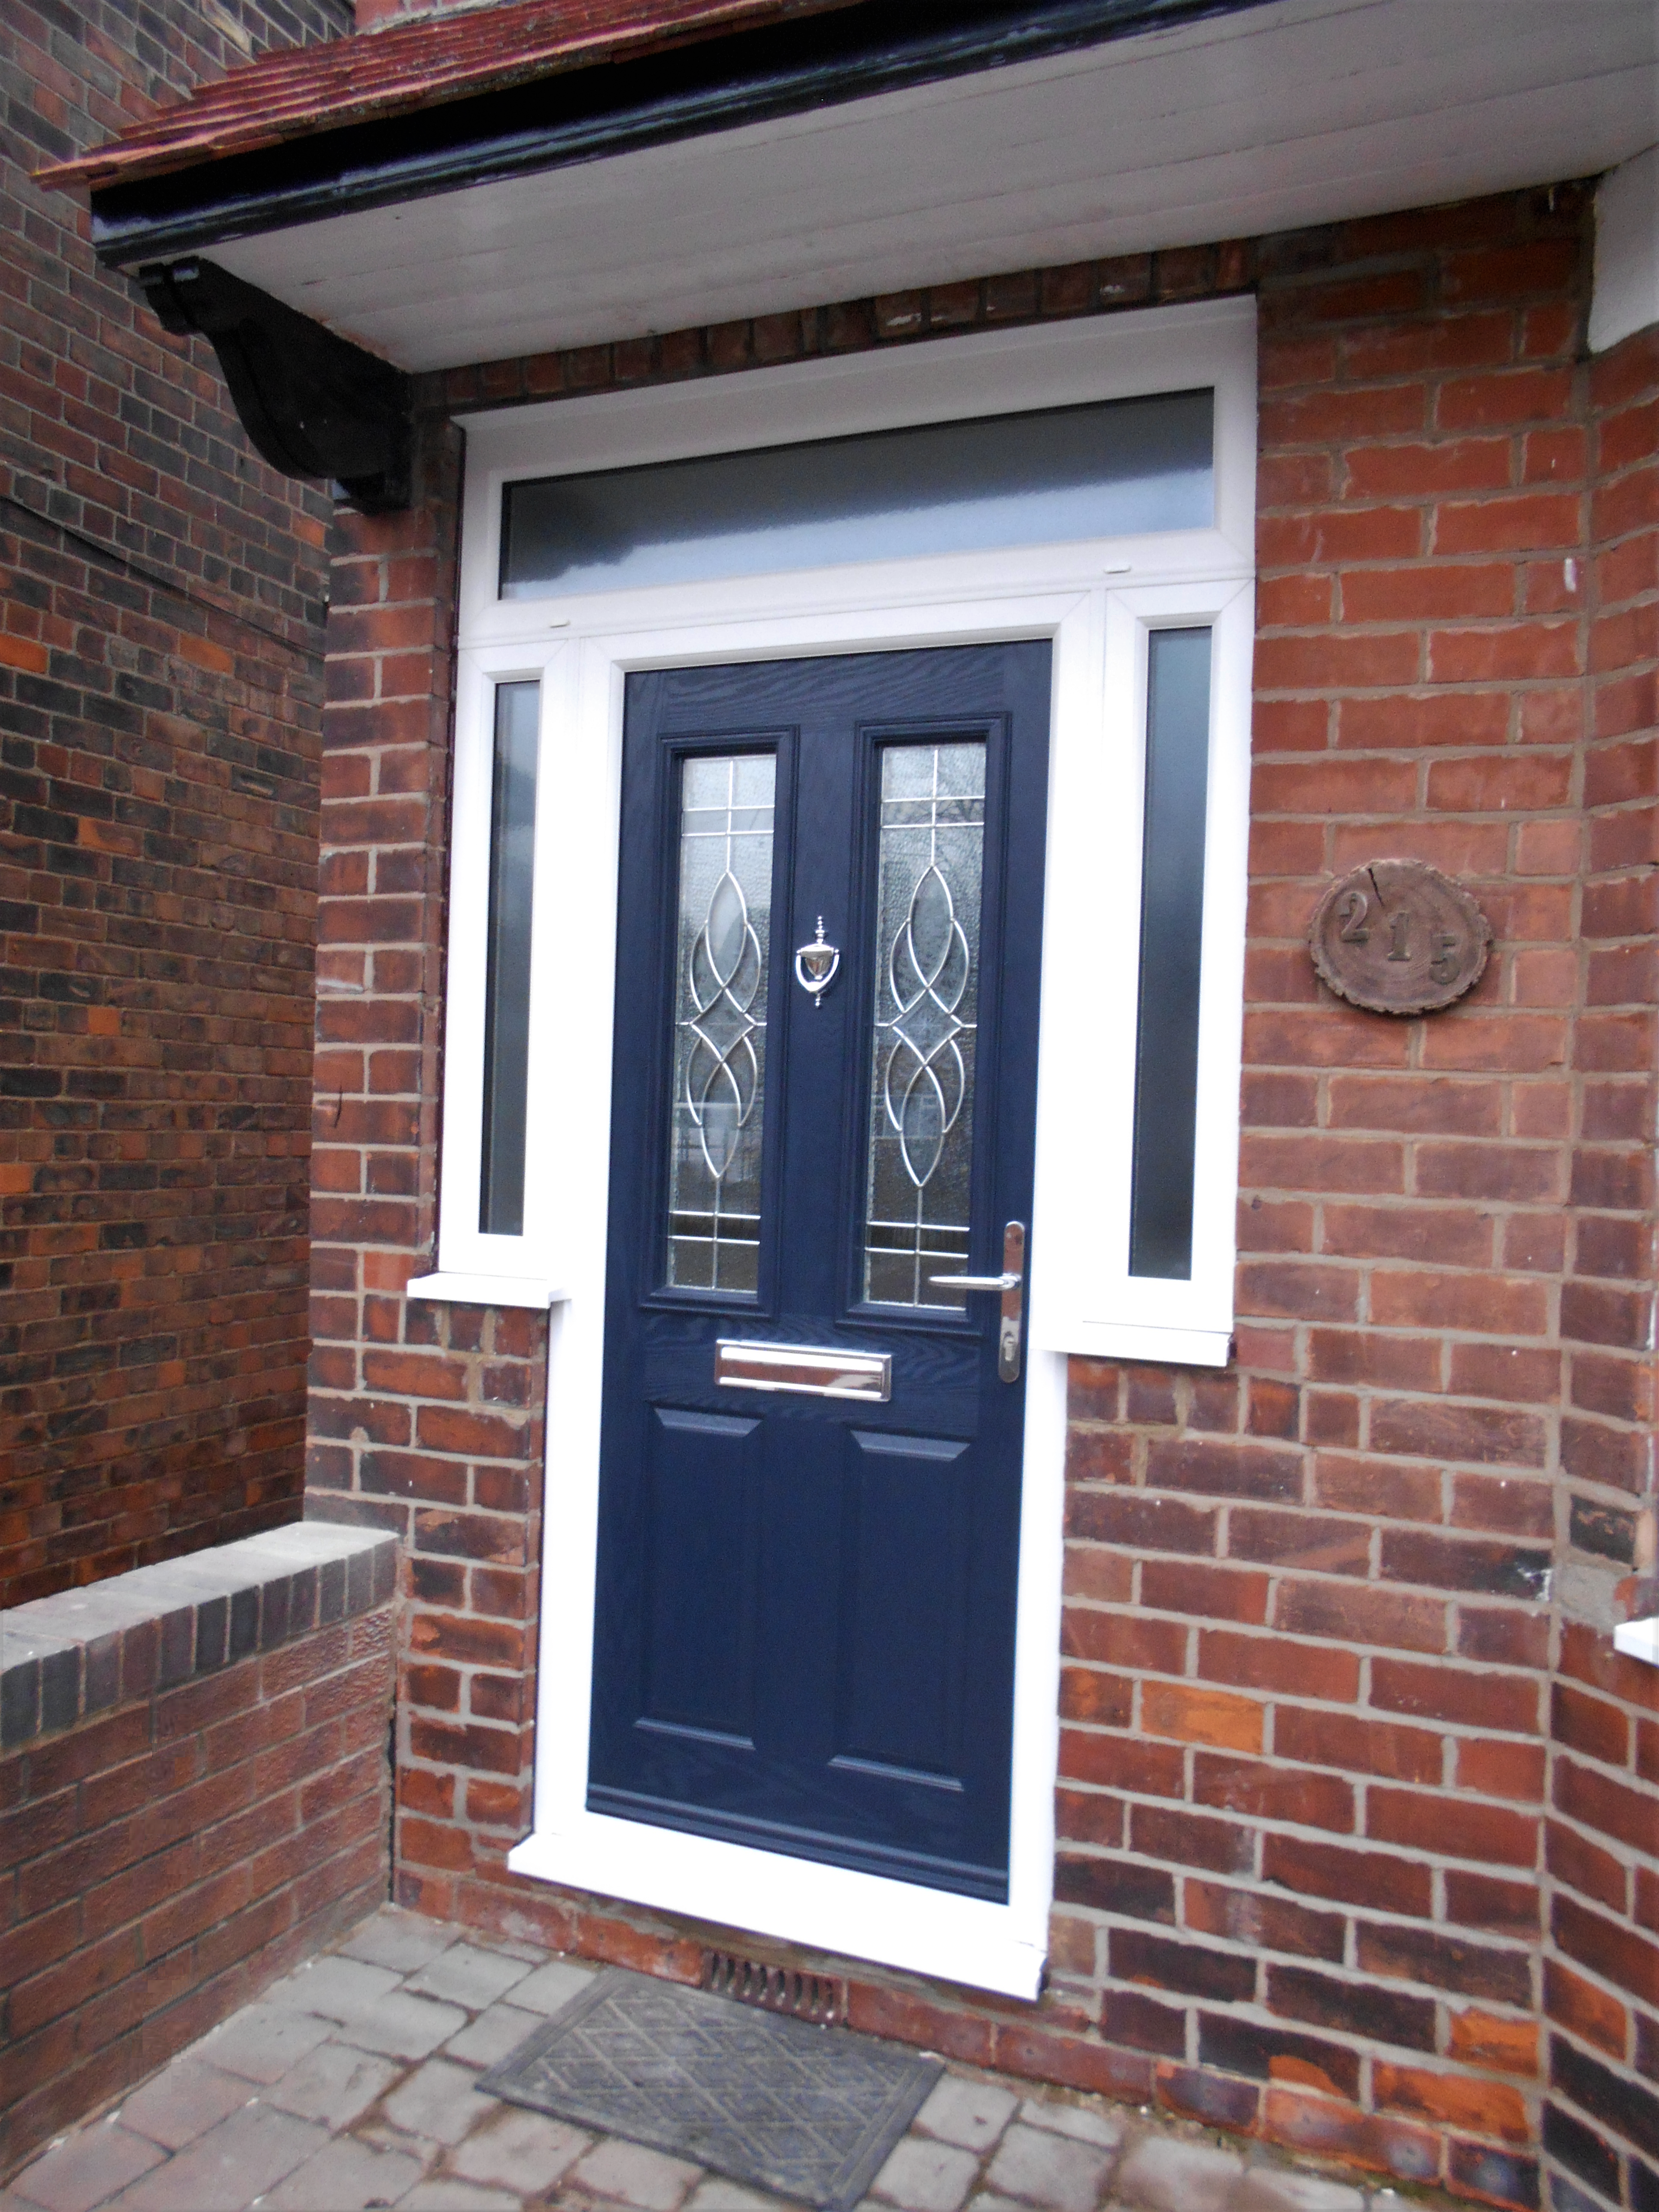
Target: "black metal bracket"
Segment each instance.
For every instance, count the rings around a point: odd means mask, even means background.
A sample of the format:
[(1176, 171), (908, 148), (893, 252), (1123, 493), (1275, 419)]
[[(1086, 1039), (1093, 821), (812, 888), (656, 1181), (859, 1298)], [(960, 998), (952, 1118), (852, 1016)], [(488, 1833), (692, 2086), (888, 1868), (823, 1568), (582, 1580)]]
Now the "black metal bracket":
[(410, 381), (401, 371), (210, 262), (193, 258), (142, 266), (136, 279), (164, 328), (177, 335), (201, 334), (212, 343), (242, 424), (261, 457), (283, 474), (331, 479), (337, 495), (367, 514), (396, 512), (410, 504), (413, 438)]

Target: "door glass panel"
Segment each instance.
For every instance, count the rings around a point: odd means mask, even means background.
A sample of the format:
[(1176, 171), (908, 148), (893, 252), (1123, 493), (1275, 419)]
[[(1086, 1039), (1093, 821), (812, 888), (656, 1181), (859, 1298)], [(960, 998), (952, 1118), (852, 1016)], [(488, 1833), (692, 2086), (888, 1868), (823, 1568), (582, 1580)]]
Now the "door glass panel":
[(754, 1293), (757, 1289), (767, 1001), (774, 838), (775, 757), (753, 754), (687, 757), (681, 775), (676, 994), (666, 1279), (671, 1285)]
[(1213, 393), (1204, 390), (978, 418), (509, 484), (505, 494), (500, 593), (507, 599), (899, 558), (1210, 526), (1213, 516)]
[(974, 1081), (986, 793), (986, 745), (981, 741), (887, 745), (882, 751), (872, 1076), (869, 1104), (864, 1297), (882, 1304), (964, 1309), (964, 1295), (930, 1283), (931, 1276), (968, 1271)]
[(540, 684), (522, 680), (496, 686), (485, 989), (484, 1087), (479, 1227), (484, 1234), (520, 1235), (523, 1230), (526, 1121), (532, 915)]
[(1206, 818), (1212, 637), (1208, 629), (1155, 630), (1149, 636), (1140, 981), (1131, 1205), (1130, 1273), (1134, 1276), (1189, 1280), (1192, 1268), (1201, 935)]

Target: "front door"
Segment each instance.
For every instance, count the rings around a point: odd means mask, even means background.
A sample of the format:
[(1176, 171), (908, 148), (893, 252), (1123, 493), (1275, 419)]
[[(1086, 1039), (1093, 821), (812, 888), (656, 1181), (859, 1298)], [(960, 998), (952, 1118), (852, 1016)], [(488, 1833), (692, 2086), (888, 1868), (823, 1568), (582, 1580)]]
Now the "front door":
[(1050, 647), (1030, 642), (655, 672), (627, 679), (603, 1442), (588, 1805), (591, 1810), (998, 1901), (1007, 1899), (1013, 1662), (1024, 1401), (1020, 1281), (1032, 1182)]

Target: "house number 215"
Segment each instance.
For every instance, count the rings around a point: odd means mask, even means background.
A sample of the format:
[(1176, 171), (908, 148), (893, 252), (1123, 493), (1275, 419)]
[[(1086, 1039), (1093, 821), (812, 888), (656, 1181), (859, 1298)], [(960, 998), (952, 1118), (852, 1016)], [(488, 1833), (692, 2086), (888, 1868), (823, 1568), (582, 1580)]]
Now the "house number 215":
[(1379, 1013), (1419, 1014), (1446, 1006), (1471, 988), (1484, 969), (1492, 937), (1490, 925), (1473, 897), (1458, 884), (1425, 862), (1381, 859), (1352, 872), (1328, 887), (1310, 925), (1310, 949), (1316, 970), (1331, 989), (1351, 1003)]

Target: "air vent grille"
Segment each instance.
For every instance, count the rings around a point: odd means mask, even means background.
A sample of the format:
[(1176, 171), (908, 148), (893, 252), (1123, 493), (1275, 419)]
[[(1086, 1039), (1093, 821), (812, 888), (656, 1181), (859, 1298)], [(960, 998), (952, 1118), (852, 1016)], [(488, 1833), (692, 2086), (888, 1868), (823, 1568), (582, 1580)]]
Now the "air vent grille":
[(753, 2007), (787, 2014), (826, 2027), (841, 2022), (846, 2015), (846, 1984), (842, 1980), (713, 1951), (705, 1954), (702, 1985), (706, 1990)]

